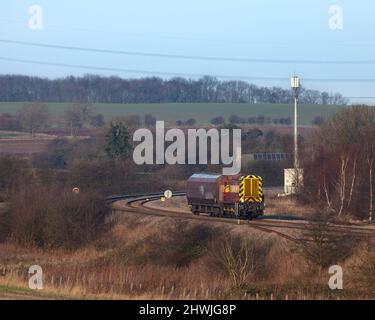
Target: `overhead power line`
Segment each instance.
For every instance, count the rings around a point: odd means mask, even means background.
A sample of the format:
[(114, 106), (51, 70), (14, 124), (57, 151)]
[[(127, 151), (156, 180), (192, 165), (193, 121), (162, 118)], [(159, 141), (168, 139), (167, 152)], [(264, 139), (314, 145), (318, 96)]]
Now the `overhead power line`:
[[(11, 62), (32, 64), (50, 66), (68, 68), (92, 70), (93, 71), (105, 71), (121, 73), (146, 74), (152, 76), (164, 76), (187, 77), (194, 78), (203, 77), (208, 74), (184, 73), (156, 71), (133, 69), (117, 68), (107, 67), (93, 66), (77, 64), (73, 64), (49, 62), (33, 60), (12, 58), (8, 57), (0, 57), (0, 60), (5, 61)], [(229, 75), (221, 75), (217, 74), (212, 76), (222, 79), (242, 80), (253, 81), (272, 81), (285, 82), (289, 79), (285, 77), (267, 77), (251, 76)], [(304, 78), (304, 82), (346, 82), (350, 83), (363, 82), (374, 83), (375, 79), (364, 79), (356, 78), (358, 79), (332, 78)]]
[(361, 97), (358, 96), (354, 97), (345, 97), (348, 99), (375, 99), (375, 97)]
[[(104, 30), (85, 28), (44, 24), (44, 29), (57, 29), (75, 32), (98, 33), (108, 35), (142, 38), (161, 39), (168, 40), (191, 41), (218, 43), (222, 43), (226, 44), (230, 43), (234, 44), (253, 45), (280, 46), (310, 46), (317, 47), (315, 46), (338, 47), (375, 47), (375, 43), (339, 43), (331, 41), (329, 42), (311, 42), (269, 41), (254, 41), (240, 40), (223, 38), (219, 39), (210, 37), (210, 38), (179, 36), (160, 34), (155, 34), (133, 33), (109, 30)], [(20, 20), (5, 18), (0, 18), (0, 23), (11, 23), (25, 26), (25, 20)]]
[[(160, 76), (170, 76), (191, 77), (193, 78), (206, 76), (203, 74), (185, 73), (169, 72), (165, 72), (145, 70), (135, 69), (114, 68), (110, 67), (104, 67), (72, 64), (59, 63), (40, 61), (24, 59), (18, 59), (6, 57), (0, 57), (0, 60), (12, 62), (24, 63), (42, 65), (59, 67), (72, 68), (92, 70), (99, 71), (106, 71), (124, 73), (145, 74), (153, 76), (157, 75)], [(285, 81), (285, 78), (281, 77), (245, 77), (241, 76), (219, 75), (214, 75), (215, 77), (222, 78), (234, 79), (253, 80), (260, 80), (269, 81), (267, 80), (276, 81)]]
[(216, 61), (231, 62), (263, 63), (272, 64), (322, 64), (345, 65), (345, 64), (352, 65), (375, 65), (375, 60), (315, 60), (281, 59), (247, 58), (220, 57), (218, 56), (202, 56), (184, 55), (170, 54), (156, 53), (133, 51), (128, 51), (104, 49), (90, 48), (41, 43), (38, 43), (12, 40), (0, 39), (0, 43), (14, 44), (18, 45), (65, 50), (69, 50), (85, 52), (103, 53), (110, 54), (134, 56), (175, 59), (194, 60)]

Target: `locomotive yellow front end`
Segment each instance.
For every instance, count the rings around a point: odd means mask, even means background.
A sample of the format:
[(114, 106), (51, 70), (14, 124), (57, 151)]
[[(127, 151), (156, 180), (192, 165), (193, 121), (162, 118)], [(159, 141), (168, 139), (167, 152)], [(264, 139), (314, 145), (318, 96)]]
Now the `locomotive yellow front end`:
[(263, 181), (260, 176), (252, 175), (248, 175), (240, 177), (239, 200), (239, 209), (246, 214), (250, 213), (256, 216), (262, 215), (264, 210), (264, 204)]

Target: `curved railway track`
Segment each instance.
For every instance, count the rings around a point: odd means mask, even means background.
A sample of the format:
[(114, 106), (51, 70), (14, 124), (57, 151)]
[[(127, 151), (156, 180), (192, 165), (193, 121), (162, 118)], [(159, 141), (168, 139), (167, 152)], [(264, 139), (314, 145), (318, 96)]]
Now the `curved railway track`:
[[(155, 216), (164, 217), (171, 217), (176, 219), (195, 220), (225, 223), (228, 224), (239, 224), (268, 233), (272, 233), (294, 242), (309, 241), (311, 240), (307, 239), (296, 238), (287, 233), (281, 232), (288, 229), (301, 230), (307, 230), (311, 226), (313, 222), (304, 220), (293, 221), (283, 220), (279, 218), (277, 220), (264, 218), (255, 220), (239, 220), (231, 218), (217, 217), (211, 217), (207, 215), (202, 215), (198, 216), (174, 210), (170, 210), (165, 208), (151, 208), (144, 205), (147, 203), (160, 199), (163, 193), (150, 193), (146, 194), (118, 195), (111, 196), (106, 199), (110, 203), (115, 204), (119, 201), (123, 201), (121, 205), (114, 206), (116, 211), (121, 211), (138, 213)], [(364, 224), (356, 225), (345, 225), (333, 224), (327, 226), (327, 229), (333, 232), (346, 234), (356, 236), (366, 236), (371, 237), (375, 236), (375, 229), (371, 229), (364, 227)], [(178, 197), (187, 195), (183, 192), (175, 192), (172, 197)]]

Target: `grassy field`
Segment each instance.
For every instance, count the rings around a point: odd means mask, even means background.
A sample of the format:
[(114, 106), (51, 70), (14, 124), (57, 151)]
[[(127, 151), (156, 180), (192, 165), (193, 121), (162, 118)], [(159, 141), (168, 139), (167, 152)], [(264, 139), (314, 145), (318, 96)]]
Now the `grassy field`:
[[(159, 120), (163, 120), (170, 124), (174, 124), (176, 120), (186, 120), (190, 118), (196, 119), (198, 124), (208, 124), (213, 117), (222, 116), (227, 119), (234, 114), (246, 118), (262, 114), (273, 118), (290, 117), (293, 115), (293, 106), (284, 104), (254, 104), (224, 103), (173, 103), (169, 104), (95, 104), (96, 112), (101, 113), (105, 116), (106, 120), (119, 116), (134, 114), (143, 115), (149, 112)], [(343, 107), (339, 106), (325, 105), (300, 105), (300, 125), (311, 125), (311, 121), (317, 116), (321, 116), (326, 117)], [(0, 113), (15, 113), (21, 109), (24, 103), (20, 103), (0, 102)], [(61, 116), (68, 103), (48, 103), (50, 110), (55, 117)]]

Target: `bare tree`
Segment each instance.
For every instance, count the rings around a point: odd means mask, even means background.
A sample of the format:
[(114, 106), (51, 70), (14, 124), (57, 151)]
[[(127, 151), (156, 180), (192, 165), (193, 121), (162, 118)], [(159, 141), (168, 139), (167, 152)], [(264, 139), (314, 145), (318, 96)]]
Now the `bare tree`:
[(344, 205), (346, 197), (346, 184), (347, 172), (348, 158), (344, 156), (340, 157), (340, 165), (338, 177), (337, 182), (337, 187), (339, 195), (339, 199), (340, 203), (338, 211), (338, 216), (340, 216), (341, 215), (344, 208)]
[(369, 221), (372, 221), (373, 219), (373, 203), (374, 205), (373, 197), (374, 199), (373, 190), (373, 173), (374, 159), (374, 155), (372, 154), (368, 156), (369, 177)]
[(31, 137), (34, 137), (36, 132), (42, 128), (47, 126), (49, 118), (50, 117), (47, 105), (43, 103), (34, 102), (34, 103), (26, 103), (20, 112), (20, 119), (21, 125), (23, 129), (30, 133)]
[(374, 182), (373, 173), (375, 158), (375, 143), (374, 139), (375, 135), (375, 114), (368, 109), (363, 109), (365, 123), (364, 134), (367, 138), (364, 142), (366, 156), (366, 160), (368, 168), (369, 182), (369, 221), (373, 221), (374, 201)]
[(310, 148), (311, 152), (310, 157), (305, 163), (305, 188), (320, 199), (322, 193), (325, 197), (326, 206), (340, 217), (344, 213), (350, 213), (359, 217), (373, 220), (374, 210), (374, 193), (375, 139), (375, 108), (366, 106), (356, 106), (351, 108), (342, 110), (329, 119), (320, 127), (316, 137), (312, 139)]
[(245, 285), (247, 281), (250, 277), (255, 275), (263, 265), (263, 270), (264, 268), (265, 258), (269, 250), (269, 243), (264, 241), (259, 237), (254, 236), (249, 239), (245, 239), (229, 237), (225, 237), (217, 250), (214, 250), (213, 254), (216, 259), (229, 276), (232, 282), (234, 287), (239, 288)]
[(71, 135), (73, 137), (76, 133), (76, 129), (80, 129), (86, 125), (91, 123), (92, 119), (94, 116), (94, 109), (92, 105), (88, 103), (74, 103), (67, 107), (65, 111), (64, 117), (66, 125), (70, 127)]

